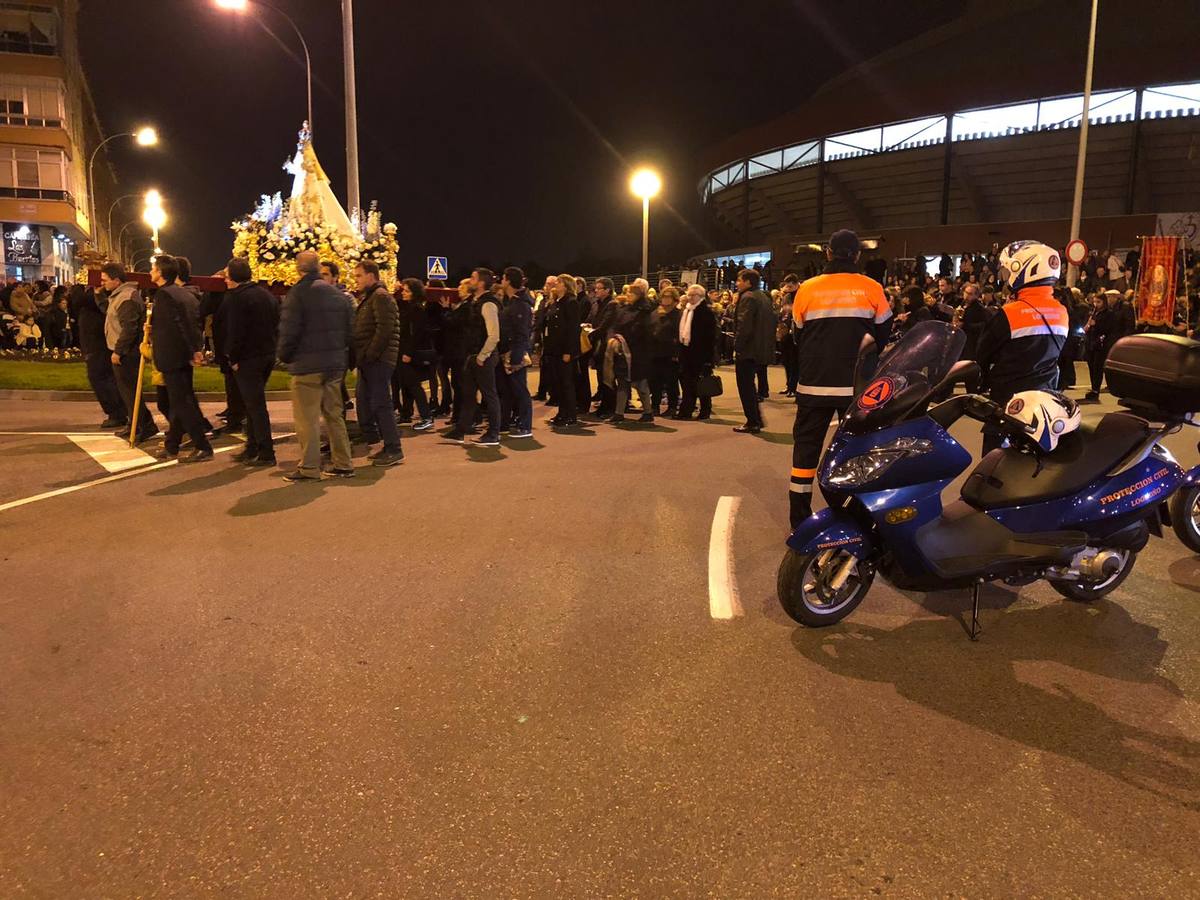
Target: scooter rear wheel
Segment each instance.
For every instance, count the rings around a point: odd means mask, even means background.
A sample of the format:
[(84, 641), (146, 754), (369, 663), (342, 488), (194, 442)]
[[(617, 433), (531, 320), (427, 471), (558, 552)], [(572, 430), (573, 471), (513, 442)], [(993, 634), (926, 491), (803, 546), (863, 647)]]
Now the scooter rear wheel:
[(1200, 484), (1182, 489), (1170, 501), (1170, 514), (1173, 529), (1180, 540), (1187, 548), (1196, 553), (1200, 553)]
[(1122, 584), (1132, 570), (1137, 557), (1133, 550), (1124, 550), (1120, 569), (1114, 574), (1099, 582), (1071, 581), (1049, 581), (1051, 587), (1063, 597), (1076, 602), (1092, 602), (1110, 593)]
[[(785, 612), (795, 621), (809, 627), (821, 627), (841, 621), (855, 609), (866, 595), (874, 579), (874, 567), (868, 562), (856, 559), (851, 553), (841, 549), (802, 554), (789, 550), (780, 565), (777, 582), (778, 598)], [(845, 567), (848, 567), (840, 587), (834, 588), (834, 582)]]

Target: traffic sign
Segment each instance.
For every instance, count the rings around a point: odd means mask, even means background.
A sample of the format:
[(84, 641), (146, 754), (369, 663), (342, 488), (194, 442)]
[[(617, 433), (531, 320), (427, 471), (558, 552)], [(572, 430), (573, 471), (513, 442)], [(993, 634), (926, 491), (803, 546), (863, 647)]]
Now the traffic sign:
[(448, 257), (427, 256), (427, 280), (446, 280), (448, 277)]
[(1089, 252), (1085, 243), (1080, 239), (1074, 239), (1069, 242), (1065, 249), (1065, 255), (1068, 262), (1073, 265), (1078, 266), (1082, 264), (1087, 258)]

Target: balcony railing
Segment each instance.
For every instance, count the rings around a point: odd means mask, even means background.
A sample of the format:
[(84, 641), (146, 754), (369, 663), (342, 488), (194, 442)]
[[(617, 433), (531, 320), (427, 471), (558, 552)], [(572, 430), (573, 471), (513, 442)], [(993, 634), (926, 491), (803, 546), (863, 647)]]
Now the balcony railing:
[(68, 191), (36, 188), (0, 187), (0, 199), (28, 199), (66, 202), (74, 206), (75, 202), (72, 194)]
[(0, 113), (0, 125), (52, 128), (64, 128), (62, 118), (49, 118)]
[(52, 42), (41, 38), (18, 32), (1, 32), (0, 37), (0, 52), (30, 54), (46, 56), (57, 56), (57, 46)]

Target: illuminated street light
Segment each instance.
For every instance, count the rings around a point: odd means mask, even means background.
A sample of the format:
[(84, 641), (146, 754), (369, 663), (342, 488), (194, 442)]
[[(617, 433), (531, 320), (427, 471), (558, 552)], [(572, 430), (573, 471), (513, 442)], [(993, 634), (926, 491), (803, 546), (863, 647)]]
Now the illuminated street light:
[[(303, 47), (305, 58), (307, 85), (307, 119), (309, 132), (312, 133), (313, 125), (312, 80), (311, 60), (308, 46), (296, 22), (284, 11), (273, 5), (253, 0), (254, 5), (268, 9), (276, 13), (288, 22)], [(220, 9), (240, 13), (245, 13), (249, 11), (252, 0), (215, 0), (215, 6)]]
[[(144, 147), (158, 145), (158, 136), (156, 130), (148, 126), (143, 126), (135, 132), (125, 132), (112, 135), (97, 145), (90, 157), (87, 172), (87, 179), (89, 226), (93, 244), (99, 250), (99, 242), (97, 238), (97, 228), (94, 183), (94, 165), (97, 155), (104, 146), (115, 139), (123, 137), (133, 137), (137, 144)], [(111, 234), (108, 234), (109, 249), (111, 252)]]
[(148, 207), (162, 207), (162, 194), (156, 189), (149, 189), (144, 196), (144, 204)]
[(647, 278), (648, 272), (649, 211), (650, 199), (660, 192), (662, 185), (661, 179), (657, 173), (650, 169), (644, 168), (636, 171), (630, 179), (630, 188), (633, 194), (641, 199), (643, 203), (642, 267), (641, 274), (643, 279)]
[(145, 194), (145, 206), (142, 216), (143, 221), (151, 228), (154, 245), (157, 251), (159, 243), (159, 231), (165, 224), (167, 220), (167, 215), (162, 205), (162, 195), (156, 190), (152, 189)]

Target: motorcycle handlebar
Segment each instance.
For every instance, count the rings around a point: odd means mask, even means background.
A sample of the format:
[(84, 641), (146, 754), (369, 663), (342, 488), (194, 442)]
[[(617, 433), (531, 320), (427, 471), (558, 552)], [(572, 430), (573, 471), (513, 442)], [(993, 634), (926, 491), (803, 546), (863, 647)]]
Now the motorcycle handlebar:
[(1025, 435), (1030, 434), (1030, 428), (1025, 422), (1008, 415), (1002, 407), (986, 397), (970, 393), (966, 398), (965, 414), (985, 424), (992, 423), (1004, 431)]

